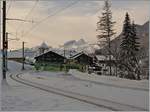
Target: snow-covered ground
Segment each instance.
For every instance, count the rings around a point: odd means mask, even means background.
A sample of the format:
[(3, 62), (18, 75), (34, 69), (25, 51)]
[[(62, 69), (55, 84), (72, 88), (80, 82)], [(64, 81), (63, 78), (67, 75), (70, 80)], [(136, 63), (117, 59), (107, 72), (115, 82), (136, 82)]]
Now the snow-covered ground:
[[(75, 93), (79, 93), (84, 95), (91, 96), (101, 99), (101, 104), (104, 104), (105, 99), (107, 101), (114, 102), (114, 104), (117, 103), (124, 105), (128, 105), (130, 106), (137, 107), (137, 110), (142, 110), (140, 109), (148, 110), (149, 100), (148, 81), (144, 80), (145, 81), (133, 81), (125, 79), (116, 78), (114, 77), (98, 76), (93, 74), (91, 75), (85, 73), (81, 73), (75, 70), (70, 70), (70, 74), (66, 74), (62, 72), (37, 72), (32, 70), (31, 71), (32, 67), (28, 66), (26, 71), (22, 74), (21, 73), (21, 77), (30, 81), (57, 88), (67, 91), (70, 91)], [(24, 110), (32, 110), (30, 111), (36, 110), (38, 111), (43, 110), (41, 111), (48, 110), (66, 110), (75, 111), (73, 110), (79, 111), (77, 110), (85, 111), (89, 110), (94, 111), (106, 110), (108, 109), (96, 106), (62, 96), (46, 92), (30, 87), (24, 85), (16, 82), (11, 79), (8, 77), (7, 79), (8, 85), (4, 82), (3, 81), (2, 90), (2, 110), (13, 110), (17, 111)], [(10, 62), (9, 65), (9, 73), (14, 73), (12, 74), (20, 73), (21, 66), (22, 65), (15, 62)], [(94, 82), (98, 82), (99, 83), (94, 83)], [(116, 86), (120, 85), (120, 87)], [(137, 88), (139, 89), (134, 89)]]
[[(9, 75), (7, 75), (7, 83), (6, 81), (2, 81), (1, 96), (1, 109), (4, 111), (50, 111), (55, 110), (59, 111), (61, 110), (68, 111), (66, 110), (79, 111), (83, 111), (81, 110), (87, 111), (89, 110), (94, 111), (98, 110), (99, 111), (103, 110), (107, 110), (107, 109), (100, 107), (95, 106), (91, 104), (89, 104), (65, 97), (57, 95), (43, 91), (21, 84), (12, 80), (9, 76), (11, 74), (21, 73), (21, 64), (11, 61), (10, 60), (8, 67), (9, 65)], [(25, 72), (32, 69), (33, 68), (29, 66), (25, 66), (25, 67), (27, 70)]]
[[(66, 76), (58, 73), (57, 75), (52, 74), (54, 73), (46, 72), (41, 72), (37, 73), (31, 72), (33, 73), (30, 73), (22, 75), (22, 77), (28, 80), (32, 80), (31, 81), (40, 83), (45, 85), (50, 86), (68, 91), (69, 91), (86, 95), (90, 96), (94, 96), (94, 97), (111, 101), (115, 101), (114, 102), (123, 104), (127, 105), (136, 106), (136, 107), (148, 109), (148, 98), (149, 92), (147, 91), (130, 89), (114, 87), (112, 86), (94, 84), (94, 83), (87, 81), (78, 80), (78, 79), (72, 76)], [(107, 80), (108, 82), (110, 81), (108, 80)], [(107, 83), (106, 81), (105, 83)]]
[(71, 110), (86, 110), (84, 111), (91, 110), (105, 110), (107, 109), (99, 108), (97, 107), (92, 105), (81, 102), (77, 100), (75, 100), (57, 95), (49, 93), (27, 86), (23, 85), (19, 83), (17, 83), (9, 79), (9, 85), (2, 88), (2, 110), (5, 111), (46, 111), (59, 110), (57, 111), (64, 110), (64, 111)]
[(95, 75), (97, 74), (91, 73), (93, 74), (83, 73), (76, 70), (70, 70), (69, 73), (73, 75), (73, 76), (82, 80), (87, 80), (91, 82), (96, 82), (97, 84), (100, 83), (98, 84), (103, 84), (115, 86), (125, 88), (137, 89), (146, 90), (148, 91), (149, 89), (149, 81), (147, 80), (141, 80), (139, 81), (135, 80), (131, 80), (117, 77), (113, 76)]

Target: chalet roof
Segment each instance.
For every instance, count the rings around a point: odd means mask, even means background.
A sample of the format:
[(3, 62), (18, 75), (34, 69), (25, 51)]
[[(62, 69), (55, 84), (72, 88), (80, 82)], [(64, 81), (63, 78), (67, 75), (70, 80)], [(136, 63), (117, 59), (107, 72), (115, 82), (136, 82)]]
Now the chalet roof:
[(35, 57), (33, 58), (36, 58), (46, 54), (50, 52), (54, 53), (64, 58), (67, 58), (65, 57), (64, 56), (57, 53), (51, 50), (49, 51), (48, 51)]
[(96, 55), (97, 60), (105, 60), (107, 58), (103, 55)]
[[(76, 52), (78, 51), (71, 50), (73, 51), (67, 50), (65, 50), (65, 57), (68, 59), (78, 53)], [(64, 56), (64, 50), (60, 49), (53, 49), (52, 51), (60, 55)]]
[(92, 57), (84, 52), (81, 52), (76, 54), (73, 56), (69, 58), (74, 59), (82, 55), (83, 54), (88, 56), (92, 58)]

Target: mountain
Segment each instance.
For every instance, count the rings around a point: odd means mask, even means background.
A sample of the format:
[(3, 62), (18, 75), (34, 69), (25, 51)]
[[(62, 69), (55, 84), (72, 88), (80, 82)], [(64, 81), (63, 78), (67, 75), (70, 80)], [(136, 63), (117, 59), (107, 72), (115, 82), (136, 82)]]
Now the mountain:
[(75, 45), (76, 44), (76, 40), (72, 40), (65, 42), (63, 46), (65, 47), (69, 47)]
[(64, 43), (63, 47), (68, 48), (72, 47), (76, 47), (81, 46), (86, 44), (86, 43), (84, 39), (80, 39), (80, 40), (75, 41), (77, 40), (70, 40)]
[(78, 46), (86, 44), (85, 40), (83, 39), (79, 39), (81, 40), (76, 41), (76, 45)]
[(74, 52), (75, 51), (79, 53), (79, 52), (83, 52), (82, 51), (87, 53), (88, 54), (92, 54), (96, 52), (94, 51), (98, 48), (96, 47), (98, 46), (90, 44), (83, 39), (78, 39), (80, 40), (71, 40), (64, 43), (65, 44), (58, 49), (64, 49), (65, 47), (67, 53), (67, 49), (70, 53), (71, 51)]
[[(42, 47), (47, 48), (48, 46), (50, 51), (51, 50), (59, 54), (64, 56), (65, 55), (68, 59), (71, 56), (80, 52), (85, 52), (89, 54), (93, 54), (94, 53), (96, 48), (98, 47), (94, 45), (91, 45), (88, 43), (83, 39), (78, 39), (80, 40), (70, 40), (64, 43), (64, 45), (59, 47), (60, 48), (53, 48), (46, 45), (48, 44), (42, 43), (41, 45), (31, 48), (25, 48), (25, 57), (29, 59), (33, 59), (35, 56), (39, 55), (39, 48)], [(18, 50), (9, 51), (8, 54), (8, 58), (21, 58), (22, 56), (22, 49), (18, 49)]]

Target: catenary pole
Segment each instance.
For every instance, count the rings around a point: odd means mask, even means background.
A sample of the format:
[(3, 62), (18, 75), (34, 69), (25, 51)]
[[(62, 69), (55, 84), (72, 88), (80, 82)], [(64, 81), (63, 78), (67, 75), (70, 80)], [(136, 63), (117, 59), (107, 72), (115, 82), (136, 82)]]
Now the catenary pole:
[(6, 59), (6, 36), (5, 38), (6, 32), (6, 1), (3, 1), (3, 9), (2, 13), (3, 11), (2, 22), (2, 26), (3, 24), (2, 31), (2, 36), (3, 40), (2, 43), (3, 41), (2, 46), (3, 44), (2, 49), (2, 57), (3, 55), (2, 60), (2, 65), (3, 63), (2, 67), (3, 79), (6, 79), (6, 61), (5, 63)]
[(6, 32), (6, 40), (5, 45), (6, 43), (5, 47), (6, 46), (5, 54), (6, 54), (5, 58), (7, 59), (5, 59), (6, 65), (6, 72), (8, 69), (8, 54), (7, 56), (8, 52), (8, 32)]
[(24, 52), (24, 46), (25, 42), (23, 40), (22, 45), (22, 70), (24, 70), (24, 63), (25, 59)]

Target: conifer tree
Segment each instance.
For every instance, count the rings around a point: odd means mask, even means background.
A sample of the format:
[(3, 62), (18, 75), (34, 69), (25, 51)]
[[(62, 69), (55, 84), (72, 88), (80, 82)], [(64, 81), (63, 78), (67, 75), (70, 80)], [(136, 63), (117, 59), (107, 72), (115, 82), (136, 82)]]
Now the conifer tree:
[(135, 72), (137, 75), (137, 79), (140, 80), (140, 72), (139, 61), (137, 55), (138, 57), (139, 46), (140, 48), (140, 43), (138, 41), (139, 38), (138, 38), (136, 30), (136, 27), (133, 20), (132, 24), (132, 28), (131, 26), (132, 32), (132, 34), (131, 39), (132, 39), (131, 44), (131, 62), (134, 68)]
[(106, 0), (105, 3), (103, 10), (102, 15), (103, 16), (99, 17), (99, 21), (97, 23), (97, 32), (98, 30), (100, 34), (98, 36), (99, 42), (101, 42), (101, 38), (102, 38), (106, 39), (106, 43), (108, 46), (107, 53), (108, 51), (109, 59), (109, 63), (110, 61), (109, 65), (110, 71), (110, 75), (112, 75), (111, 64), (111, 51), (110, 38), (114, 36), (115, 33), (113, 28), (115, 23), (116, 22), (112, 21), (112, 13), (110, 9), (111, 6), (109, 2), (107, 1), (109, 0)]
[(138, 41), (139, 38), (137, 36), (136, 27), (134, 23), (134, 20), (132, 23), (132, 28), (131, 26), (132, 32), (132, 39), (131, 37), (132, 41), (132, 50), (134, 55), (136, 55), (139, 50), (140, 45), (139, 47), (140, 43)]
[[(138, 64), (137, 55), (139, 48), (139, 43), (137, 41), (138, 38), (137, 38), (135, 25), (134, 22), (131, 24), (130, 18), (127, 12), (126, 15), (123, 27), (123, 34), (122, 41), (120, 47), (120, 59), (121, 63), (120, 63), (123, 69), (128, 72), (128, 77), (132, 78), (132, 79), (134, 78), (135, 80), (135, 72), (137, 71), (136, 69), (138, 68)], [(139, 74), (137, 75), (138, 77), (139, 80)]]

